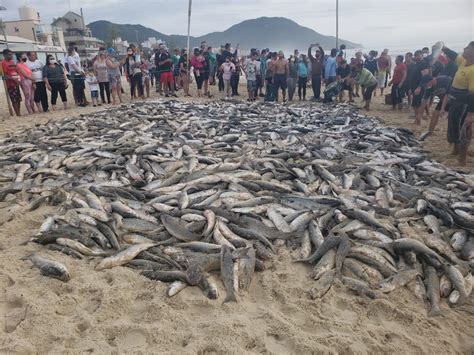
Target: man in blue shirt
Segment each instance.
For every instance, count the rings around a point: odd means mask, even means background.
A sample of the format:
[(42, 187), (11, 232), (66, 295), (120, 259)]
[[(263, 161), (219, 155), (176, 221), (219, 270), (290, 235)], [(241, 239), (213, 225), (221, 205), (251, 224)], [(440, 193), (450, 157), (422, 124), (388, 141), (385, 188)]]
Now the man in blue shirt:
[(335, 81), (336, 79), (336, 68), (337, 66), (336, 61), (337, 49), (333, 48), (329, 57), (327, 58), (325, 68), (325, 82), (326, 86)]

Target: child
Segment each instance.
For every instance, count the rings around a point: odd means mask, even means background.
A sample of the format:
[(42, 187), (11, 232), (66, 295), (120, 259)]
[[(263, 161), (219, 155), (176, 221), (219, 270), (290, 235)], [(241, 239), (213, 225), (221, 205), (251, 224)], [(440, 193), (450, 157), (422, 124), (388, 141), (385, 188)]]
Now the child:
[(96, 107), (97, 105), (101, 106), (98, 102), (98, 89), (99, 91), (98, 81), (94, 74), (93, 70), (89, 69), (87, 72), (87, 75), (85, 80), (89, 86), (90, 90), (91, 98), (93, 105), (93, 107)]
[(220, 71), (222, 72), (223, 82), (224, 80), (225, 94), (225, 100), (228, 100), (231, 93), (231, 78), (232, 74), (235, 70), (235, 65), (231, 62), (231, 58), (227, 56), (225, 61), (221, 66)]

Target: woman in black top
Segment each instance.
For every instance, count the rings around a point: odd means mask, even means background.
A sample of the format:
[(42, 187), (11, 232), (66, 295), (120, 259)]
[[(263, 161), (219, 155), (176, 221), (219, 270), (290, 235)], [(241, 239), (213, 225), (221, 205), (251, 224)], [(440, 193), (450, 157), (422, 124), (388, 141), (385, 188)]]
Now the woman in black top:
[(43, 67), (43, 77), (47, 88), (51, 93), (51, 100), (52, 108), (53, 112), (55, 109), (58, 93), (58, 91), (64, 105), (64, 109), (67, 110), (67, 97), (66, 93), (67, 85), (67, 78), (63, 67), (59, 65), (53, 55), (48, 55), (46, 61), (47, 65)]
[(189, 86), (191, 78), (189, 74), (189, 70), (191, 67), (191, 65), (188, 60), (187, 50), (186, 49), (182, 49), (179, 61), (178, 63), (179, 67), (179, 75), (181, 79), (182, 85), (184, 91), (186, 96), (190, 97), (189, 90)]

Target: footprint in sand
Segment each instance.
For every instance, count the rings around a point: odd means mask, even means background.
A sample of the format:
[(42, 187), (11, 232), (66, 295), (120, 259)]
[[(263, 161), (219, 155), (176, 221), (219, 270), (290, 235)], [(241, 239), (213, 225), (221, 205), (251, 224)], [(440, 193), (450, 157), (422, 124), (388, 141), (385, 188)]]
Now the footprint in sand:
[(6, 333), (10, 333), (14, 332), (22, 321), (26, 319), (28, 307), (25, 303), (23, 297), (18, 296), (12, 293), (7, 293), (4, 301), (1, 305), (1, 309), (4, 316), (4, 328)]

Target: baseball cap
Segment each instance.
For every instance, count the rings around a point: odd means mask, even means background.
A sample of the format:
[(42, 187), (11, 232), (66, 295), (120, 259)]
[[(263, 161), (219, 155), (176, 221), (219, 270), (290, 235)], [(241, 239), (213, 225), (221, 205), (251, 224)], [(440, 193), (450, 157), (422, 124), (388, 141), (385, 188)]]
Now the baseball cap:
[(114, 54), (115, 52), (114, 48), (108, 48), (107, 51), (109, 54)]

